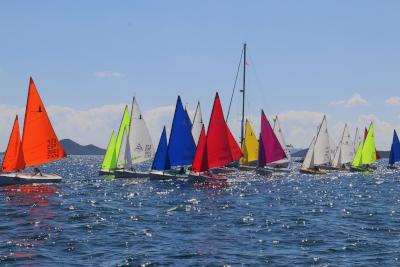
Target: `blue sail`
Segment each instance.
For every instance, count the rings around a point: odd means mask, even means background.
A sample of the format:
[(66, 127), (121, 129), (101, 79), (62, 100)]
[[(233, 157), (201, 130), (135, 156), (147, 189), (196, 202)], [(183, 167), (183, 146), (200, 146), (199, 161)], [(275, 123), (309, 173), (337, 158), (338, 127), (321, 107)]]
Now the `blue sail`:
[(170, 163), (168, 155), (168, 150), (167, 139), (166, 130), (165, 126), (164, 126), (157, 149), (153, 162), (151, 169), (153, 170), (157, 170), (161, 171), (165, 170), (170, 169)]
[(395, 130), (394, 131), (393, 138), (393, 142), (392, 142), (390, 154), (389, 159), (389, 164), (393, 165), (396, 162), (400, 161), (400, 144), (399, 139)]
[(191, 131), (191, 122), (189, 117), (182, 104), (181, 98), (178, 96), (176, 107), (173, 120), (169, 141), (168, 150), (171, 166), (188, 166), (192, 163), (196, 149), (196, 145), (193, 137)]

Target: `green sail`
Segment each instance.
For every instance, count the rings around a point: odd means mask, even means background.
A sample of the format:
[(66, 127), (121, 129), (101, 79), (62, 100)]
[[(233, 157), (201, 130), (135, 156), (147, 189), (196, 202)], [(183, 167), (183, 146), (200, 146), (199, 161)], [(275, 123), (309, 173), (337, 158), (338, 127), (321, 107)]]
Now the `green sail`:
[(376, 162), (376, 151), (374, 137), (374, 127), (372, 123), (371, 124), (369, 128), (368, 133), (363, 146), (362, 153), (362, 164), (366, 165), (367, 164), (371, 164), (375, 162)]
[(357, 150), (354, 158), (352, 164), (353, 167), (360, 167), (362, 164), (362, 154), (363, 146), (362, 141), (359, 145), (358, 149)]
[(107, 148), (102, 164), (102, 170), (107, 171), (114, 170), (116, 167), (116, 156), (115, 152), (116, 150), (115, 148), (116, 144), (116, 140), (115, 136), (114, 131), (113, 131), (109, 142)]
[[(117, 158), (119, 154), (123, 137), (123, 136), (125, 129), (128, 133), (129, 132), (130, 122), (130, 115), (129, 111), (128, 106), (125, 106), (124, 114), (123, 115), (118, 133), (117, 139), (116, 140), (115, 151), (116, 157), (115, 162), (115, 166), (117, 165)], [(116, 167), (114, 167), (115, 170)]]

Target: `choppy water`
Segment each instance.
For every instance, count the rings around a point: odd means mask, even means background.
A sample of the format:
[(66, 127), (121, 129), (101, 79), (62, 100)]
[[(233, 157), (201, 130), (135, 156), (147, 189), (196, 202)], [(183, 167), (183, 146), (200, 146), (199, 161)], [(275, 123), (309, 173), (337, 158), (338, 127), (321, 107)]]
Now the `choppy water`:
[(337, 173), (321, 177), (301, 175), (297, 172), (287, 175), (264, 178), (245, 174), (229, 183), (227, 187), (213, 188), (197, 187), (185, 181), (117, 180), (109, 180), (96, 176), (101, 157), (83, 157), (72, 157), (49, 166), (47, 170), (61, 174), (64, 178), (63, 183), (52, 186), (30, 186), (0, 189), (0, 265), (11, 266), (55, 266), (59, 265), (76, 266), (223, 266), (257, 266), (261, 265), (284, 266), (302, 265), (329, 266), (388, 266), (399, 265), (400, 251), (400, 173), (387, 171), (382, 165), (377, 174), (369, 175)]

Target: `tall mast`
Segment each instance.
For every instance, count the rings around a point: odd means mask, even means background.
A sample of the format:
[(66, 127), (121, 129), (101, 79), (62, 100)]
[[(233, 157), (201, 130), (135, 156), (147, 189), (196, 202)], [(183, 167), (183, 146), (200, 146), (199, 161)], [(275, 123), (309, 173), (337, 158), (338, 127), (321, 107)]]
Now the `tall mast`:
[(243, 86), (241, 91), (239, 92), (242, 92), (242, 110), (241, 129), (241, 137), (240, 141), (241, 145), (243, 144), (244, 136), (244, 126), (245, 120), (244, 122), (245, 110), (245, 96), (246, 78), (246, 43), (244, 43), (243, 46)]

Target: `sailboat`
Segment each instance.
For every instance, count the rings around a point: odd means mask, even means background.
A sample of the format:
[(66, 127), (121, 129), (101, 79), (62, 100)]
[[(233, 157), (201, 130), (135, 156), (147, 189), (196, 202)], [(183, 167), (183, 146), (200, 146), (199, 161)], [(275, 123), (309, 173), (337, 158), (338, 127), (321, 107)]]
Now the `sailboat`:
[[(152, 178), (162, 179), (179, 178), (188, 176), (186, 173), (187, 168), (191, 166), (196, 149), (196, 145), (192, 135), (192, 125), (188, 113), (183, 107), (180, 96), (178, 96), (171, 129), (170, 136), (167, 148), (169, 165), (168, 169), (160, 170), (151, 170), (150, 174)], [(160, 144), (164, 147), (164, 140), (163, 135), (161, 135)]]
[(129, 127), (126, 133), (125, 129), (125, 138), (122, 138), (121, 149), (118, 155), (117, 161), (119, 164), (120, 169), (114, 170), (115, 178), (136, 178), (149, 177), (149, 172), (142, 172), (136, 169), (135, 170), (135, 165), (151, 160), (154, 156), (154, 148), (151, 137), (135, 97), (133, 97)]
[(391, 149), (389, 157), (389, 163), (388, 168), (393, 169), (397, 169), (397, 166), (394, 165), (395, 163), (400, 161), (400, 144), (398, 136), (396, 130), (394, 130), (393, 135), (393, 139), (391, 147)]
[(300, 172), (308, 174), (326, 174), (326, 171), (321, 169), (321, 166), (325, 166), (331, 163), (331, 159), (329, 139), (329, 136), (327, 127), (326, 116), (324, 115), (323, 119), (318, 129), (317, 136), (313, 138), (301, 167)]
[(259, 154), (259, 158), (257, 168), (257, 173), (269, 174), (280, 169), (272, 164), (283, 159), (286, 159), (286, 154), (282, 146), (274, 132), (263, 110), (262, 109), (261, 116), (261, 126)]
[[(364, 133), (364, 143), (365, 141), (366, 137), (367, 139), (368, 131), (368, 130), (369, 129), (365, 128)], [(376, 160), (379, 160), (380, 157), (378, 152), (375, 148), (376, 158)]]
[[(22, 140), (22, 142), (20, 137), (18, 117), (16, 117), (14, 123), (7, 149), (2, 164), (0, 179), (0, 185), (30, 184), (35, 183), (55, 183), (60, 182), (62, 178), (55, 174), (45, 174), (40, 171), (37, 166), (61, 159), (67, 156), (55, 133), (48, 116), (45, 108), (32, 78), (30, 78), (28, 97), (26, 106)], [(20, 171), (28, 167), (35, 167), (34, 171), (30, 173)]]
[(340, 142), (339, 143), (336, 150), (331, 164), (334, 169), (342, 170), (346, 170), (350, 169), (350, 166), (354, 158), (355, 154), (354, 146), (347, 124), (345, 124)]
[(198, 142), (203, 126), (202, 112), (201, 111), (200, 102), (198, 102), (193, 120), (192, 125), (192, 135), (196, 145), (197, 147)]
[(238, 160), (242, 157), (242, 153), (231, 132), (224, 118), (220, 99), (218, 93), (216, 93), (207, 133), (207, 136), (204, 129), (202, 129), (191, 168), (190, 178), (196, 180), (225, 180), (227, 179), (226, 175), (219, 175), (212, 172), (217, 168), (226, 166)]
[(99, 170), (99, 175), (108, 175), (113, 174), (117, 167), (117, 163), (118, 157), (121, 147), (123, 135), (125, 131), (129, 131), (130, 119), (130, 115), (129, 111), (128, 106), (125, 106), (118, 133), (118, 135), (116, 138), (114, 131), (113, 131), (108, 144), (106, 152), (104, 156), (100, 172)]
[(243, 156), (240, 160), (238, 169), (241, 170), (255, 170), (255, 169), (257, 165), (259, 149), (259, 142), (255, 134), (254, 133), (249, 120), (247, 119), (246, 118), (245, 131), (245, 136), (243, 141), (241, 150), (243, 154)]
[(351, 170), (356, 172), (361, 171), (361, 172), (374, 170), (374, 167), (370, 165), (377, 161), (376, 157), (376, 153), (374, 133), (374, 126), (372, 122), (371, 123), (369, 127), (367, 135), (365, 139), (364, 144), (360, 143), (353, 160)]

